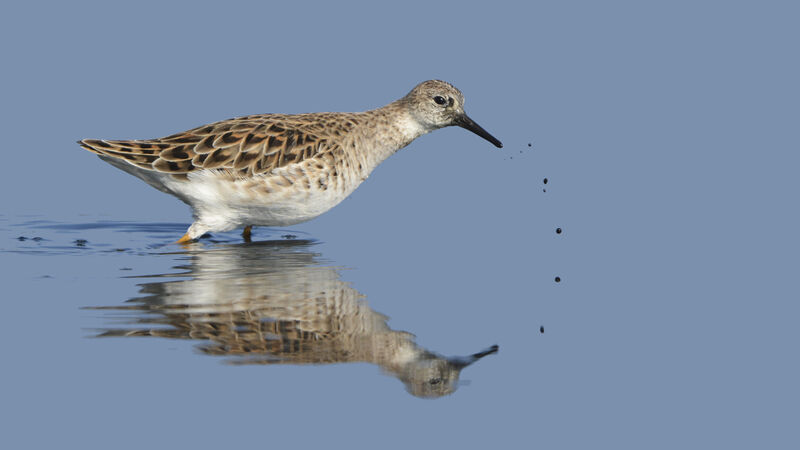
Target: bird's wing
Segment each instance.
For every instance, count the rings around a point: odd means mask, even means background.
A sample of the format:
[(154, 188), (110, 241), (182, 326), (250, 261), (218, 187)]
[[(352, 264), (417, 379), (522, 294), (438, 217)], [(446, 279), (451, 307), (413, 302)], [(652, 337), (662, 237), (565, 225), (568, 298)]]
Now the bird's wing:
[(342, 135), (351, 129), (357, 122), (355, 118), (348, 115), (325, 113), (294, 115), (269, 114), (241, 117), (203, 126), (159, 139), (143, 140), (106, 140), (86, 139), (77, 142), (84, 148), (97, 154), (126, 161), (143, 169), (178, 175), (184, 174), (203, 169), (225, 169), (240, 176), (247, 176), (269, 172), (274, 169), (303, 161), (321, 154), (335, 151), (340, 148), (330, 135)]

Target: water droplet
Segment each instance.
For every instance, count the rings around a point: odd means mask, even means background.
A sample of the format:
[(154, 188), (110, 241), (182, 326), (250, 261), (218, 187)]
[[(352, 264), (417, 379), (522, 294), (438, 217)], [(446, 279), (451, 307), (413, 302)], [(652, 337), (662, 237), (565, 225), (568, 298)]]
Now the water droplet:
[(543, 179), (543, 184), (547, 184), (548, 183), (548, 179), (546, 178)]
[(557, 234), (561, 234), (562, 233), (562, 229), (561, 228), (557, 228), (556, 231)]
[(555, 277), (555, 282), (559, 283), (561, 280), (562, 279), (558, 276)]
[(544, 327), (542, 326), (541, 325), (539, 330), (541, 334), (542, 333), (543, 335), (544, 331)]

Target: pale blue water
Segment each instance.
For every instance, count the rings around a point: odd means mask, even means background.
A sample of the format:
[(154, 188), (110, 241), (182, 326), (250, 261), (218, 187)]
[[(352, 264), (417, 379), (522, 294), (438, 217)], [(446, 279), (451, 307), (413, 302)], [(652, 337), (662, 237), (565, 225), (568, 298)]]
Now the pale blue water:
[[(569, 3), (446, 7), (408, 1), (387, 6), (263, 4), (137, 4), (119, 6), (80, 4), (8, 5), (0, 16), (3, 164), (0, 186), (0, 271), (3, 356), (0, 395), (0, 441), (3, 448), (159, 448), (280, 447), (423, 448), (798, 448), (799, 437), (798, 286), (800, 158), (797, 128), (800, 118), (797, 6), (776, 2)], [(446, 79), (465, 91), (467, 113), (506, 145), (501, 151), (463, 129), (444, 129), (423, 137), (385, 162), (348, 200), (314, 221), (284, 229), (255, 229), (254, 243), (245, 246), (236, 233), (220, 233), (188, 249), (172, 244), (190, 223), (187, 207), (104, 163), (73, 143), (80, 138), (142, 138), (166, 135), (212, 121), (253, 113), (367, 109), (392, 101), (428, 77)], [(457, 381), (451, 366), (496, 344), (500, 350), (463, 369)], [(420, 364), (402, 369), (385, 359), (393, 347)]]

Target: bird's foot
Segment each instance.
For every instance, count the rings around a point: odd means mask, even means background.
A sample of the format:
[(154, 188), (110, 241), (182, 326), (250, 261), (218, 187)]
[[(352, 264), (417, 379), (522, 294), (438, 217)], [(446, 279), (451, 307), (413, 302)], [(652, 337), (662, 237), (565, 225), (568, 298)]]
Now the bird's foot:
[(194, 238), (193, 240), (189, 235), (189, 233), (186, 233), (177, 241), (174, 243), (186, 245), (187, 244), (194, 242)]
[(246, 243), (250, 243), (251, 241), (251, 234), (252, 226), (245, 226), (243, 230), (242, 235), (243, 239)]

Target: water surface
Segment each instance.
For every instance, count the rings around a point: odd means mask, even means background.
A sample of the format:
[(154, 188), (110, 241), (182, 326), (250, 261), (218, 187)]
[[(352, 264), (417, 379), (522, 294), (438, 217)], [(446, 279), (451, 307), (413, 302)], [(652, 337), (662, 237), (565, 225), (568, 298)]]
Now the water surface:
[[(45, 220), (27, 220), (3, 228), (6, 233), (19, 234), (5, 252), (45, 257), (76, 256), (71, 264), (81, 264), (80, 256), (99, 260), (114, 255), (122, 278), (136, 281), (140, 295), (127, 299), (124, 294), (117, 305), (83, 305), (83, 309), (103, 313), (93, 332), (95, 337), (156, 337), (166, 347), (174, 339), (195, 341), (198, 354), (227, 357), (223, 361), (233, 366), (249, 364), (266, 365), (282, 364), (311, 365), (346, 363), (371, 363), (403, 382), (409, 393), (417, 397), (436, 398), (456, 392), (461, 370), (484, 356), (498, 352), (496, 345), (467, 356), (448, 358), (417, 345), (413, 333), (389, 328), (388, 317), (372, 309), (362, 294), (340, 278), (341, 269), (318, 253), (320, 244), (312, 239), (298, 239), (297, 235), (273, 229), (266, 231), (280, 238), (245, 242), (231, 234), (207, 237), (196, 243), (186, 245), (158, 242), (185, 229), (185, 224), (106, 221), (79, 223), (57, 223)], [(171, 261), (177, 264), (165, 273), (127, 274), (135, 270), (124, 265), (126, 261), (141, 263), (140, 258)], [(126, 237), (128, 246), (120, 247), (104, 242), (109, 233)], [(41, 279), (54, 278), (46, 273)]]

